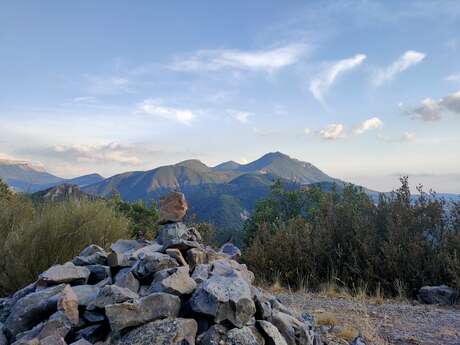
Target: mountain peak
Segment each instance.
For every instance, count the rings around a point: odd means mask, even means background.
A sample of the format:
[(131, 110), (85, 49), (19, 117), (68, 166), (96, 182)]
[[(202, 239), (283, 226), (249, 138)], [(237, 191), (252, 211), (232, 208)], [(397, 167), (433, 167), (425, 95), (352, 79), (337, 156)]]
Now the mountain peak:
[(190, 159), (178, 163), (173, 166), (177, 166), (184, 167), (197, 171), (207, 171), (211, 169), (205, 164), (199, 160), (197, 159)]

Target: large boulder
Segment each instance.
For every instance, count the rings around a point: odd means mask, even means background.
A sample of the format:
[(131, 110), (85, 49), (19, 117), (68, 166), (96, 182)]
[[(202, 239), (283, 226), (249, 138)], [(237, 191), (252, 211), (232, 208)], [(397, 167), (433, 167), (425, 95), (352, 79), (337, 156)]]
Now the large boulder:
[(75, 285), (86, 284), (88, 280), (90, 274), (90, 270), (83, 266), (77, 266), (71, 262), (68, 262), (62, 265), (55, 265), (50, 268), (39, 276), (37, 284), (41, 286), (46, 286), (55, 285), (63, 283), (69, 283)]
[(240, 259), (241, 255), (241, 250), (236, 246), (232, 243), (228, 242), (221, 246), (220, 251), (220, 252), (225, 254), (229, 256), (231, 259), (239, 261), (238, 260)]
[(421, 303), (428, 304), (451, 305), (455, 303), (458, 296), (457, 291), (445, 285), (439, 286), (426, 286), (421, 288), (418, 293), (417, 298)]
[(217, 324), (224, 321), (228, 321), (237, 327), (243, 327), (252, 317), (256, 311), (254, 302), (252, 298), (251, 288), (247, 281), (234, 271), (222, 275), (214, 275), (203, 283), (198, 287), (190, 300), (190, 305), (192, 310), (198, 313), (212, 316)]
[(8, 341), (5, 332), (5, 328), (3, 324), (1, 322), (0, 324), (0, 345), (8, 345)]
[(94, 302), (99, 293), (101, 289), (98, 286), (94, 285), (81, 285), (73, 287), (72, 288), (77, 297), (79, 306), (87, 307), (88, 306)]
[(18, 300), (11, 309), (10, 313), (5, 322), (5, 327), (12, 336), (16, 336), (19, 332), (23, 332), (30, 329), (41, 322), (45, 320), (52, 314), (57, 311), (57, 305), (59, 297), (65, 286), (66, 285), (62, 284), (31, 293)]
[(180, 296), (185, 295), (191, 294), (195, 289), (197, 285), (195, 281), (190, 277), (189, 272), (189, 268), (184, 266), (175, 268), (163, 270), (155, 273), (152, 284), (150, 288), (150, 292), (164, 292)]
[(154, 293), (142, 298), (138, 301), (130, 303), (130, 302), (109, 305), (104, 308), (112, 330), (115, 331), (119, 331), (128, 327), (138, 326), (147, 322), (159, 319), (171, 317), (176, 317), (179, 313), (181, 302), (179, 297), (165, 293)]
[(314, 345), (314, 335), (313, 330), (309, 329), (308, 325), (304, 322), (299, 320), (293, 316), (279, 311), (274, 309), (272, 312), (271, 322), (279, 331), (282, 335), (286, 341), (288, 345)]
[(136, 293), (139, 291), (140, 284), (132, 272), (132, 268), (122, 268), (116, 275), (114, 284), (120, 287), (127, 288)]
[(107, 262), (110, 267), (128, 267), (133, 266), (137, 259), (137, 257), (132, 254), (140, 249), (150, 244), (146, 241), (136, 240), (117, 240), (111, 247), (112, 252), (108, 255)]
[(88, 279), (88, 284), (94, 285), (99, 283), (105, 280), (110, 282), (111, 284), (111, 273), (110, 268), (109, 266), (96, 264), (97, 265), (90, 265), (86, 266), (89, 270), (90, 271), (90, 275)]
[(194, 345), (197, 331), (197, 324), (195, 320), (191, 319), (177, 318), (173, 319), (167, 318), (168, 319), (158, 320), (145, 324), (126, 333), (119, 341), (114, 344), (119, 345), (148, 345), (152, 344), (165, 345)]
[(245, 326), (241, 328), (235, 328), (231, 330), (227, 333), (227, 339), (226, 344), (231, 345), (264, 345), (265, 343), (263, 336), (253, 327)]
[(186, 214), (188, 207), (184, 194), (179, 192), (173, 192), (160, 199), (159, 216), (159, 223), (162, 224), (173, 223), (182, 221)]
[(258, 326), (264, 336), (267, 345), (287, 345), (287, 343), (285, 339), (281, 334), (277, 328), (271, 323), (267, 321), (261, 320), (257, 321)]

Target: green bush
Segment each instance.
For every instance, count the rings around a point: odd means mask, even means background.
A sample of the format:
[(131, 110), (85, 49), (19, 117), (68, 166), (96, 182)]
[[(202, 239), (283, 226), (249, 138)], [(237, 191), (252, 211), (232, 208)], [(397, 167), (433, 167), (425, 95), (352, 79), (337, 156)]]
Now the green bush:
[(332, 279), (351, 289), (364, 286), (372, 290), (383, 288), (387, 294), (399, 294), (403, 285), (407, 294), (412, 295), (423, 285), (447, 284), (460, 288), (460, 203), (449, 204), (431, 194), (424, 193), (419, 187), (420, 196), (414, 197), (410, 192), (407, 178), (403, 177), (401, 187), (390, 195), (381, 195), (378, 202), (373, 201), (362, 189), (350, 185), (330, 192), (324, 192), (317, 188), (298, 191), (285, 191), (276, 184), (270, 197), (258, 203), (253, 216), (245, 225), (247, 246), (244, 252), (244, 259), (261, 279), (270, 281), (279, 280), (291, 286), (308, 283), (311, 287), (316, 288)]
[(106, 201), (85, 201), (71, 200), (60, 203), (50, 203), (35, 209), (30, 201), (21, 196), (0, 194), (0, 236), (2, 240), (0, 244), (0, 296), (8, 294), (36, 280), (38, 274), (54, 264), (66, 262), (76, 255), (86, 246), (93, 243), (106, 248), (117, 239), (129, 237), (129, 220), (115, 210)]

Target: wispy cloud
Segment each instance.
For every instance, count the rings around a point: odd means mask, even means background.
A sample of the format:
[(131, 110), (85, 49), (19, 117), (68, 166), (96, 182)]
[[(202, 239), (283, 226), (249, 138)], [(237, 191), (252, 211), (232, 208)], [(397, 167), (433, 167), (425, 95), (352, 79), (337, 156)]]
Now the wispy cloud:
[(343, 137), (344, 136), (345, 128), (343, 124), (329, 124), (324, 128), (319, 131), (319, 134), (322, 139), (329, 140), (335, 140)]
[(460, 73), (456, 73), (458, 74), (452, 74), (448, 76), (445, 78), (447, 81), (456, 82), (460, 82)]
[(324, 94), (334, 83), (339, 76), (339, 75), (356, 67), (360, 65), (366, 58), (366, 54), (358, 54), (353, 57), (346, 59), (341, 60), (334, 63), (322, 72), (317, 78), (313, 79), (310, 83), (310, 90), (315, 98), (320, 102), (324, 103)]
[(123, 145), (116, 143), (106, 143), (108, 144), (94, 145), (87, 145), (81, 144), (65, 146), (67, 145), (58, 145), (52, 148), (52, 154), (66, 159), (75, 160), (79, 162), (90, 163), (104, 163), (113, 162), (121, 164), (134, 166), (142, 164), (142, 160), (135, 156), (135, 151), (133, 147)]
[(153, 99), (147, 99), (138, 104), (137, 104), (135, 112), (138, 114), (144, 114), (162, 118), (180, 123), (186, 125), (190, 125), (196, 116), (192, 110), (187, 109), (183, 109), (171, 107), (167, 107), (160, 105), (158, 101)]
[(386, 82), (393, 80), (396, 75), (403, 72), (409, 68), (421, 62), (426, 58), (426, 54), (419, 52), (410, 50), (407, 51), (395, 61), (385, 68), (379, 69), (375, 74), (373, 80), (374, 85), (378, 86)]
[(376, 117), (374, 117), (364, 121), (354, 128), (353, 133), (358, 135), (363, 133), (369, 130), (374, 129), (380, 128), (383, 126), (383, 122), (380, 118)]
[(415, 132), (405, 132), (398, 137), (391, 137), (380, 134), (378, 136), (379, 139), (386, 142), (393, 143), (397, 143), (412, 142), (416, 141), (417, 137)]
[(403, 112), (411, 117), (425, 121), (437, 121), (441, 119), (444, 113), (451, 113), (456, 115), (460, 115), (460, 90), (439, 100), (434, 100), (430, 98), (424, 99), (419, 106), (413, 108), (403, 109)]
[(249, 118), (253, 116), (254, 116), (254, 114), (249, 112), (240, 111), (232, 110), (227, 110), (227, 113), (237, 121), (243, 124), (245, 124), (249, 122)]
[(178, 71), (192, 72), (215, 71), (227, 69), (246, 70), (253, 71), (272, 72), (281, 68), (297, 63), (306, 50), (306, 45), (302, 44), (290, 44), (284, 46), (271, 49), (249, 51), (239, 50), (221, 49), (201, 50), (185, 57), (177, 57), (174, 62), (170, 65), (171, 69)]

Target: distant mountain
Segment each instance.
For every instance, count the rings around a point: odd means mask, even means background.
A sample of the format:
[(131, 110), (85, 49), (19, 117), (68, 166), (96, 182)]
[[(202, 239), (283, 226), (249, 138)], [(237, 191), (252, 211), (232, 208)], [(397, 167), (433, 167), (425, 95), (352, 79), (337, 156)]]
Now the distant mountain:
[(119, 174), (94, 184), (82, 188), (84, 192), (109, 198), (115, 192), (119, 193), (124, 200), (131, 201), (141, 200), (150, 202), (173, 190), (179, 190), (185, 193), (190, 205), (190, 214), (196, 214), (201, 221), (209, 221), (221, 227), (240, 227), (242, 223), (252, 212), (257, 200), (268, 195), (272, 184), (276, 179), (281, 179), (285, 185), (294, 186), (299, 189), (301, 185), (323, 182), (345, 184), (342, 181), (332, 178), (311, 164), (297, 160), (279, 152), (267, 154), (251, 163), (241, 164), (232, 161), (223, 163), (214, 167), (209, 167), (198, 160), (187, 160), (174, 165), (164, 166), (148, 171), (136, 171)]
[(65, 179), (54, 175), (48, 172), (41, 166), (29, 162), (9, 160), (0, 160), (0, 178), (6, 182), (12, 189), (18, 192), (22, 192), (31, 193), (53, 187), (59, 184), (65, 183), (74, 184), (80, 186), (84, 186), (102, 181), (104, 178), (97, 174), (92, 174), (78, 177), (71, 179)]
[(83, 192), (78, 185), (64, 183), (48, 189), (31, 194), (31, 198), (35, 201), (44, 202), (59, 202), (71, 199), (84, 200), (94, 200), (99, 198), (99, 197)]

